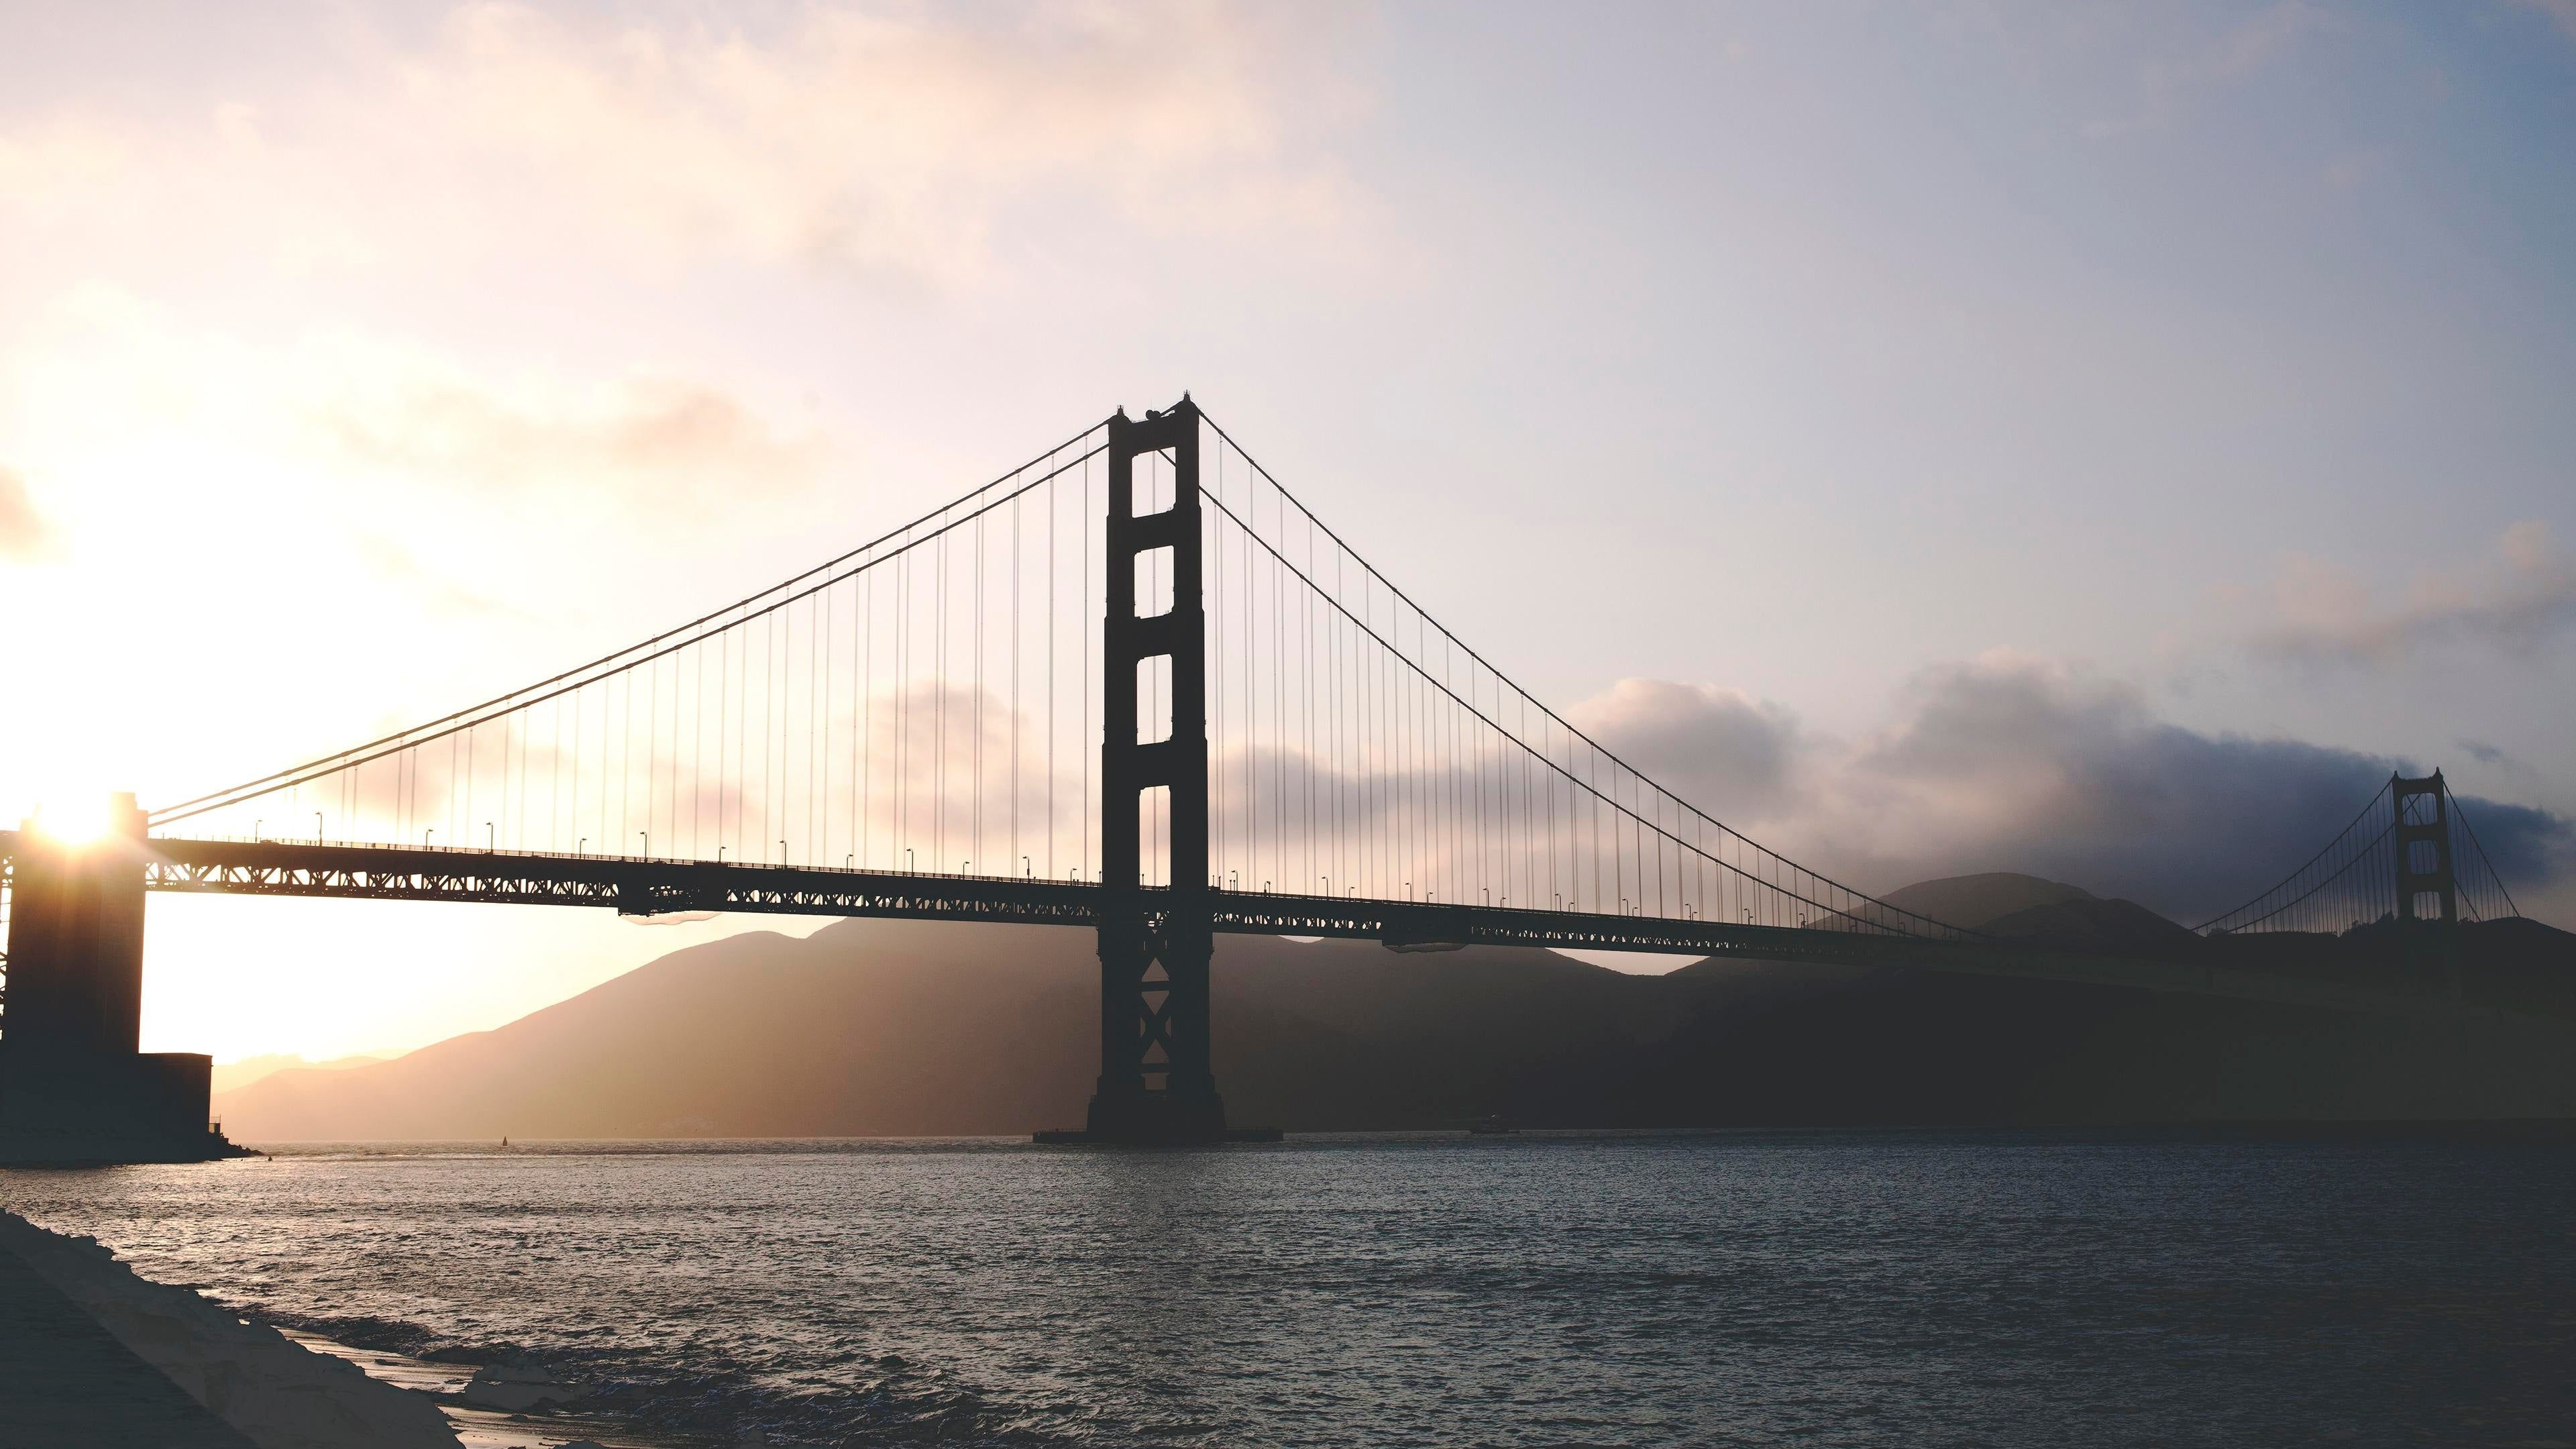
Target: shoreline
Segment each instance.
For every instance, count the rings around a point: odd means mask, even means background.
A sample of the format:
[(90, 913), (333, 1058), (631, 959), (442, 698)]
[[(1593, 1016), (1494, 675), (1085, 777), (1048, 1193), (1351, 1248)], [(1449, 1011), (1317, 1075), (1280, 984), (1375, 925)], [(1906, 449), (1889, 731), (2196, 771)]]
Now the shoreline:
[(616, 1417), (585, 1414), (576, 1407), (533, 1415), (463, 1402), (463, 1393), (482, 1366), (439, 1362), (346, 1344), (309, 1331), (279, 1326), (277, 1332), (308, 1351), (345, 1361), (379, 1383), (430, 1397), (453, 1426), (462, 1449), (562, 1449), (569, 1444), (591, 1443), (602, 1449), (707, 1449), (728, 1441), (650, 1429)]
[(252, 1443), (112, 1336), (96, 1319), (7, 1247), (0, 1247), (0, 1446), (10, 1449), (81, 1443), (129, 1443), (235, 1449)]
[[(206, 1417), (194, 1423), (189, 1442), (255, 1444), (261, 1449), (297, 1449), (366, 1444), (389, 1449), (442, 1449), (457, 1442), (445, 1416), (431, 1400), (377, 1382), (353, 1365), (310, 1351), (267, 1326), (250, 1323), (193, 1290), (146, 1280), (96, 1239), (53, 1232), (11, 1212), (0, 1211), (0, 1249), (125, 1351), (125, 1359), (106, 1351), (96, 1338), (74, 1352), (76, 1366), (94, 1373), (118, 1373), (123, 1380), (157, 1393), (131, 1366), (138, 1362), (197, 1405)], [(38, 1344), (12, 1344), (11, 1354), (41, 1350)]]
[(542, 1401), (576, 1399), (579, 1391), (538, 1371), (435, 1362), (347, 1345), (310, 1332), (245, 1319), (194, 1289), (147, 1280), (94, 1238), (55, 1232), (0, 1208), (0, 1349), (0, 1449), (72, 1443), (140, 1442), (219, 1449), (699, 1449), (717, 1441), (663, 1432), (575, 1409), (535, 1410)]

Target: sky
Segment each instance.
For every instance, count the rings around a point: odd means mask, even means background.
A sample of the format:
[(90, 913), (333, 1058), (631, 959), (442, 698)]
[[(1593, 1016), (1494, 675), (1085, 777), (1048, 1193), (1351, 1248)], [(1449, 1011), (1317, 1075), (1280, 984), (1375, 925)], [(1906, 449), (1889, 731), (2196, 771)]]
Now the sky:
[[(1194, 395), (1335, 526), (1500, 667), (1746, 833), (1877, 890), (1969, 869), (2027, 869), (2184, 914), (2240, 883), (2284, 875), (2394, 768), (2447, 770), (2530, 913), (2576, 927), (2576, 408), (2576, 4), (2073, 4), (596, 5), (274, 3), (0, 8), (0, 604), (17, 623), (0, 726), (0, 814), (120, 789), (176, 800), (447, 712), (756, 590), (998, 472), (1109, 412)], [(581, 911), (154, 897), (146, 1048), (334, 1057), (491, 1027), (694, 940), (778, 921), (644, 927)]]

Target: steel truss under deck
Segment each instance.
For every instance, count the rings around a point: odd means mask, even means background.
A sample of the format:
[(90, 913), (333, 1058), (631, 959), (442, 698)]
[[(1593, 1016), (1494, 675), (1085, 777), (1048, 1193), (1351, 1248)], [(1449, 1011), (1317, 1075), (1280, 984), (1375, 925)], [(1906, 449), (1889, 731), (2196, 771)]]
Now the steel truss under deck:
[[(175, 838), (151, 838), (143, 879), (147, 890), (293, 897), (585, 906), (634, 915), (718, 912), (967, 921), (1098, 929), (1111, 892), (1087, 882), (424, 847)], [(2493, 1010), (2424, 992), (2371, 989), (2217, 967), (2197, 961), (2089, 955), (1981, 938), (1938, 940), (1877, 933), (1475, 906), (1219, 891), (1204, 892), (1212, 933), (1376, 940), (1400, 951), (1499, 946), (1698, 955), (1737, 960), (1901, 968), (2074, 982), (2395, 1015)], [(0, 830), (0, 892), (10, 885), (18, 832)], [(1143, 890), (1149, 908), (1170, 892)]]
[[(630, 915), (714, 912), (855, 916), (1097, 927), (1110, 892), (1088, 882), (607, 856), (269, 840), (154, 838), (144, 876), (149, 890), (299, 897), (605, 907)], [(1966, 954), (1960, 943), (1851, 931), (1776, 928), (1714, 922), (1214, 890), (1205, 892), (1215, 933), (1375, 939), (1402, 950), (1491, 945), (1736, 956), (1751, 959), (1921, 965)], [(0, 831), (0, 884), (15, 846), (15, 832)], [(1150, 900), (1170, 893), (1150, 889), (1138, 893)]]

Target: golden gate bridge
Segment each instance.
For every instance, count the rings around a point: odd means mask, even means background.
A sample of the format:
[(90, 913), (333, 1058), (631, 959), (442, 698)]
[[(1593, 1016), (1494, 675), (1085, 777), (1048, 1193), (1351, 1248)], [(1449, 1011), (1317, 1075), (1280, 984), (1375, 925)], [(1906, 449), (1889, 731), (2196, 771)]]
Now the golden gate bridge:
[(630, 915), (766, 912), (1056, 924), (1097, 931), (1101, 970), (1099, 1083), (1079, 1138), (1119, 1142), (1210, 1141), (1227, 1135), (1208, 1033), (1208, 965), (1219, 933), (1371, 938), (1401, 951), (1492, 944), (1980, 971), (2377, 1011), (2450, 1010), (2459, 928), (2519, 914), (2441, 777), (2393, 778), (2344, 832), (2270, 889), (2201, 928), (2211, 935), (2399, 929), (2431, 970), (2398, 983), (1998, 941), (1897, 907), (1764, 847), (1682, 799), (1512, 680), (1361, 556), (1186, 396), (1169, 410), (1109, 418), (976, 489), (780, 584), (526, 687), (319, 759), (145, 812), (128, 802), (108, 843), (82, 848), (29, 829), (0, 833), (8, 923), (0, 1117), (71, 1113), (117, 1070), (203, 1113), (203, 1068), (106, 1068), (136, 1055), (146, 891), (602, 906)]

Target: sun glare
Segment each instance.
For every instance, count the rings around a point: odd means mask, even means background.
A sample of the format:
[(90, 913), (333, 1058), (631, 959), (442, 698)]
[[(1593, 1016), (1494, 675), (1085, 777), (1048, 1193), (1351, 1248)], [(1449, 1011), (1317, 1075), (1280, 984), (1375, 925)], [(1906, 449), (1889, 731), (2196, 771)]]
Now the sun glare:
[(107, 834), (110, 828), (110, 818), (106, 796), (80, 796), (64, 802), (49, 801), (38, 804), (34, 821), (36, 828), (49, 838), (65, 844), (82, 845), (95, 841)]

